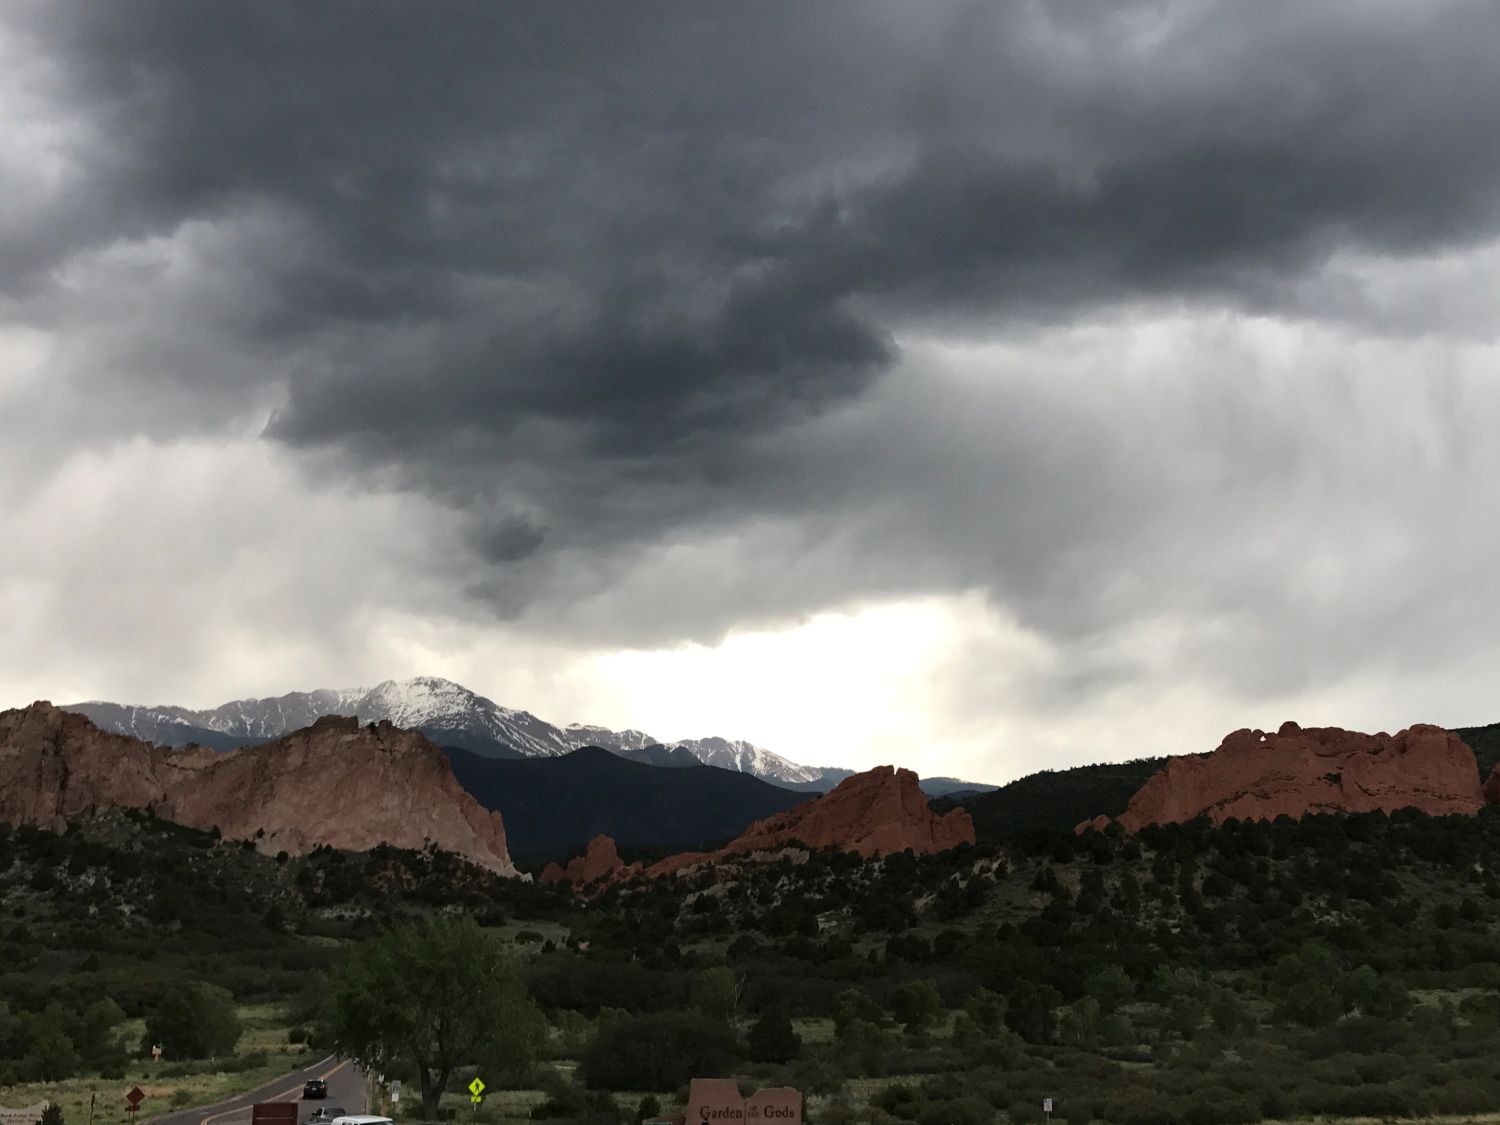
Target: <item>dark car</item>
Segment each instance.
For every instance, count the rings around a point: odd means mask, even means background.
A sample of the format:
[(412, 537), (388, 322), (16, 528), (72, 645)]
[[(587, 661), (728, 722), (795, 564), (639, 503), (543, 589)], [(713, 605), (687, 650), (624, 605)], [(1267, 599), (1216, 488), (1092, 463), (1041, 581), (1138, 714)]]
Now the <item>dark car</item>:
[(327, 1085), (324, 1079), (313, 1079), (306, 1082), (303, 1093), (303, 1099), (323, 1099), (327, 1097)]

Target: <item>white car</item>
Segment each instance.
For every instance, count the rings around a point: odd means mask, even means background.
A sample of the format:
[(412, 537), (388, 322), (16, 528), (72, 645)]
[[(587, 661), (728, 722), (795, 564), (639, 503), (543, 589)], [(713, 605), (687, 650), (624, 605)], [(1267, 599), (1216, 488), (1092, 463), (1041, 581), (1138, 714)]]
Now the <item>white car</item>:
[(395, 1125), (394, 1120), (388, 1117), (366, 1115), (348, 1115), (335, 1118), (329, 1125)]

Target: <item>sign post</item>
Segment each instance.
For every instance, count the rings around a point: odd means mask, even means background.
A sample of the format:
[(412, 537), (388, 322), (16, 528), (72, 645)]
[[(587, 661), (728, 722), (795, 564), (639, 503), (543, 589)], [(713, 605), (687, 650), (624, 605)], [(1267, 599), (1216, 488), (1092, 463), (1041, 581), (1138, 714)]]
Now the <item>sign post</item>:
[(1044, 1099), (1043, 1109), (1047, 1121), (1050, 1125), (1050, 1120), (1053, 1108), (1053, 1100), (1049, 1097)]
[(131, 1089), (125, 1096), (127, 1103), (126, 1113), (132, 1115), (136, 1114), (145, 1095), (137, 1085)]
[(471, 1102), (474, 1108), (474, 1113), (476, 1117), (478, 1109), (483, 1100), (483, 1093), (486, 1087), (480, 1078), (477, 1075), (468, 1086), (471, 1096)]

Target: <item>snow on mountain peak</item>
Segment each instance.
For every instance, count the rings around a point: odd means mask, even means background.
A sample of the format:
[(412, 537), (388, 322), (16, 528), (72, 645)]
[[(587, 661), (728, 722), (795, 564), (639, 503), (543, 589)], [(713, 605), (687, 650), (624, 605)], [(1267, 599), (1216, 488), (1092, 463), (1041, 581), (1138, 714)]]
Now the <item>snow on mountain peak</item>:
[(365, 723), (385, 720), (404, 728), (421, 729), (443, 744), (474, 747), (484, 754), (497, 743), (528, 757), (560, 756), (590, 744), (624, 754), (655, 745), (682, 748), (707, 765), (744, 772), (771, 782), (800, 783), (820, 780), (823, 770), (801, 766), (745, 741), (713, 737), (665, 743), (644, 731), (572, 723), (562, 730), (525, 711), (506, 708), (453, 681), (434, 676), (419, 676), (401, 680), (387, 679), (370, 688), (294, 692), (279, 697), (235, 700), (205, 712), (166, 706), (156, 708), (122, 707), (97, 701), (77, 706), (109, 728), (150, 738), (170, 738), (172, 729), (200, 728), (242, 740), (272, 739), (306, 726), (325, 715), (354, 716)]

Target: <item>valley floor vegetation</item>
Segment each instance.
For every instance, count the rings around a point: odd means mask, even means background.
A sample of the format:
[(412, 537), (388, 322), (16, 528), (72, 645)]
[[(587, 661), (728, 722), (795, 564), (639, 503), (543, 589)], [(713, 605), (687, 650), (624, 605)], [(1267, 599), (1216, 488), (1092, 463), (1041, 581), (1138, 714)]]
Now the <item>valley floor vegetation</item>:
[[(1136, 836), (1037, 829), (937, 856), (872, 860), (808, 851), (768, 864), (611, 889), (581, 902), (564, 890), (496, 878), (441, 855), (392, 851), (277, 857), (132, 813), (79, 823), (63, 835), (0, 826), (0, 1102), (149, 1067), (140, 1054), (154, 1040), (167, 1048), (153, 1088), (170, 1103), (167, 1069), (242, 1066), (247, 1012), (276, 1010), (291, 1053), (337, 1049), (372, 1059), (411, 1090), (399, 1119), (586, 1122), (619, 1125), (680, 1107), (690, 1077), (730, 1074), (749, 1086), (792, 1084), (808, 1094), (810, 1119), (840, 1125), (987, 1125), (1039, 1121), (1043, 1098), (1054, 1099), (1053, 1121), (1165, 1125), (1237, 1125), (1290, 1119), (1461, 1116), (1495, 1111), (1500, 1101), (1500, 811), (1436, 819), (1413, 813), (1152, 828)], [(439, 1024), (452, 1032), (442, 1058), (411, 1045)], [(477, 1072), (491, 1091), (476, 1113), (462, 1088)]]

